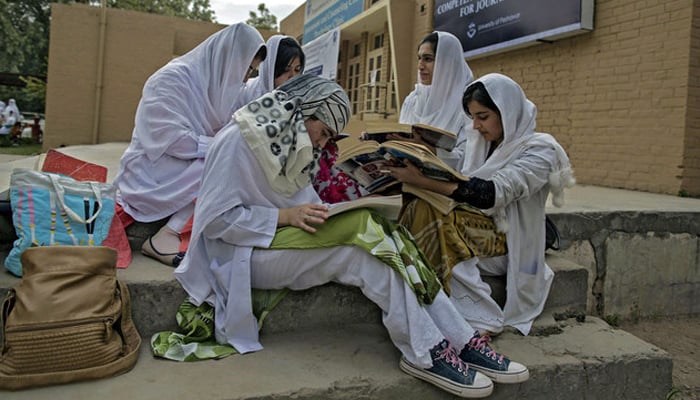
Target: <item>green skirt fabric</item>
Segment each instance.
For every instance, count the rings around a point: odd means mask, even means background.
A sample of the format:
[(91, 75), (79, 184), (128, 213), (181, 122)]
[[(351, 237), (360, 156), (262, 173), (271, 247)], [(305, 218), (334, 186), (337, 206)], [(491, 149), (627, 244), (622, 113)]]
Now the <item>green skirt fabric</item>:
[[(356, 246), (364, 250), (398, 272), (412, 289), (421, 304), (431, 304), (441, 287), (440, 282), (423, 254), (416, 245), (408, 231), (403, 227), (365, 209), (358, 209), (334, 216), (318, 227), (316, 233), (311, 234), (295, 227), (285, 227), (278, 229), (269, 249), (311, 249), (349, 245)], [(179, 361), (195, 361), (205, 359), (219, 359), (237, 353), (236, 349), (229, 345), (217, 343), (214, 336), (214, 310), (207, 302), (197, 307), (185, 300), (180, 306), (175, 317), (182, 332), (165, 331), (154, 334), (151, 339), (151, 345), (154, 356)], [(258, 326), (261, 330), (265, 318), (285, 296), (288, 290), (264, 290), (252, 289), (253, 311), (258, 320)]]
[(317, 231), (312, 234), (295, 227), (286, 227), (278, 229), (269, 249), (310, 249), (348, 245), (354, 245), (364, 250), (398, 272), (415, 293), (419, 301), (423, 304), (430, 304), (441, 288), (440, 282), (426, 258), (413, 240), (412, 236), (403, 226), (392, 222), (377, 214), (373, 213), (367, 209), (358, 209), (336, 215), (326, 220), (324, 224), (317, 226)]

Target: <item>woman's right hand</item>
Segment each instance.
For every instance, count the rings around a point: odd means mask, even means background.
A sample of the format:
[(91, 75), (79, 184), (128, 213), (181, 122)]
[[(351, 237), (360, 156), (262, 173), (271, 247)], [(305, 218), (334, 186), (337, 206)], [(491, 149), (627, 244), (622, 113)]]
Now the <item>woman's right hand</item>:
[(317, 230), (312, 226), (324, 223), (328, 217), (327, 214), (328, 209), (325, 205), (309, 203), (289, 208), (279, 210), (278, 227), (287, 226), (294, 226), (310, 233), (315, 233)]

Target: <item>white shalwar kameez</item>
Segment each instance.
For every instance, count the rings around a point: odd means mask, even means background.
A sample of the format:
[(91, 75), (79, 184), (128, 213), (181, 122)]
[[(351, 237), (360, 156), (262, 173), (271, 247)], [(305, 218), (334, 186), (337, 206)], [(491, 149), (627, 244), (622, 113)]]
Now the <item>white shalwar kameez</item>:
[(147, 79), (136, 114), (132, 141), (121, 159), (119, 172), (114, 182), (120, 193), (119, 202), (127, 213), (139, 222), (150, 222), (162, 219), (190, 206), (198, 194), (207, 146), (218, 131), (227, 124), (235, 110), (242, 105), (239, 99), (244, 83), (245, 76), (257, 51), (265, 44), (262, 37), (255, 28), (242, 23), (229, 26), (212, 35), (188, 53), (171, 61)]
[(399, 122), (409, 124), (421, 123), (431, 125), (457, 134), (457, 142), (453, 151), (436, 148), (437, 156), (455, 169), (459, 169), (461, 162), (468, 134), (473, 131), (471, 124), (462, 107), (462, 96), (467, 85), (473, 81), (473, 74), (464, 58), (461, 44), (458, 38), (448, 32), (438, 32), (438, 40), (435, 58), (431, 85), (420, 84), (420, 70), (417, 75), (418, 82), (412, 92), (405, 98), (400, 111)]
[[(207, 302), (215, 307), (215, 333), (217, 341), (231, 344), (241, 353), (261, 350), (256, 319), (252, 313), (251, 288), (268, 289), (290, 288), (300, 290), (333, 282), (359, 287), (365, 295), (382, 309), (384, 323), (394, 343), (410, 362), (425, 368), (432, 366), (429, 350), (446, 338), (459, 350), (465, 345), (474, 332), (459, 314), (442, 290), (431, 305), (421, 306), (412, 290), (398, 273), (358, 247), (348, 246), (302, 250), (291, 249), (275, 250), (268, 249), (276, 233), (279, 210), (309, 203), (322, 203), (310, 183), (290, 194), (283, 194), (271, 185), (262, 165), (245, 139), (238, 122), (232, 122), (219, 133), (213, 141), (207, 158), (201, 192), (196, 205), (192, 239), (185, 259), (175, 271), (175, 276), (196, 304)], [(305, 131), (297, 136), (307, 136), (297, 143), (297, 150), (311, 144)], [(322, 79), (303, 75), (294, 79)]]
[[(479, 331), (500, 332), (504, 326), (512, 326), (527, 336), (535, 318), (541, 313), (548, 295), (554, 274), (545, 261), (545, 203), (551, 189), (555, 206), (563, 206), (563, 189), (574, 185), (574, 180), (568, 157), (563, 149), (550, 134), (535, 132), (536, 106), (528, 100), (518, 84), (501, 74), (488, 74), (475, 82), (482, 82), (500, 111), (504, 134), (503, 141), (487, 159), (489, 143), (477, 132), (468, 137), (462, 174), (494, 181), (496, 191), (494, 207), (483, 212), (493, 216), (499, 230), (506, 232), (508, 251), (506, 256), (483, 259), (473, 258), (455, 265), (450, 285), (453, 302), (468, 321)], [(490, 287), (481, 280), (478, 270), (487, 275), (506, 275), (506, 302), (502, 310), (490, 296)]]

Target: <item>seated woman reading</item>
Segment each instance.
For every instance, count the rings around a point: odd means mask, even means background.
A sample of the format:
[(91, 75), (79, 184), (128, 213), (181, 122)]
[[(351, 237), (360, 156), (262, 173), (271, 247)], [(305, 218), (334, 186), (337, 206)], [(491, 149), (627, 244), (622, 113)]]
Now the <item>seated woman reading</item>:
[(393, 342), (403, 355), (399, 365), (405, 372), (462, 397), (486, 397), (492, 392), (493, 382), (522, 382), (530, 377), (527, 368), (493, 351), (457, 312), (413, 243), (401, 228), (365, 210), (344, 213), (328, 218), (327, 209), (311, 185), (320, 150), (343, 129), (350, 115), (348, 96), (338, 84), (322, 78), (302, 74), (237, 111), (231, 123), (222, 129), (212, 142), (205, 163), (202, 183), (194, 215), (193, 233), (189, 249), (175, 275), (195, 305), (209, 303), (215, 309), (214, 328), (216, 341), (233, 345), (241, 354), (261, 350), (256, 319), (252, 311), (251, 288), (301, 290), (331, 282), (359, 287), (365, 295), (382, 309), (384, 323)]
[[(403, 168), (387, 168), (399, 180), (452, 198), (461, 204), (445, 216), (423, 200), (415, 199), (405, 207), (399, 221), (409, 228), (421, 248), (433, 263), (450, 295), (451, 300), (466, 320), (483, 334), (497, 334), (508, 325), (527, 335), (535, 318), (542, 312), (553, 278), (553, 272), (545, 262), (545, 203), (551, 189), (555, 206), (563, 205), (563, 189), (575, 183), (567, 154), (550, 134), (535, 132), (536, 106), (527, 98), (518, 84), (503, 74), (488, 74), (469, 85), (461, 101), (476, 130), (467, 139), (462, 174), (470, 178), (467, 182), (454, 183), (430, 179), (409, 163)], [(507, 297), (503, 309), (492, 299), (490, 287), (482, 281), (481, 274), (506, 276)]]

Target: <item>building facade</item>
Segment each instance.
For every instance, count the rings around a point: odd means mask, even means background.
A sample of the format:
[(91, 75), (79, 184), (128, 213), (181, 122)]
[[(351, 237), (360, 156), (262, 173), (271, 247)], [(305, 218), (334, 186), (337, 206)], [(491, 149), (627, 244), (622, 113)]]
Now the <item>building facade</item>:
[[(504, 73), (519, 82), (529, 97), (538, 107), (538, 131), (552, 133), (569, 153), (579, 183), (678, 195), (700, 196), (700, 0), (653, 1), (617, 0), (597, 0), (595, 6), (593, 30), (584, 34), (467, 60), (476, 77), (492, 72)], [(401, 102), (414, 87), (417, 72), (416, 53), (420, 40), (433, 30), (435, 0), (364, 0), (363, 12), (340, 24), (341, 40), (337, 80), (347, 91), (352, 102), (353, 120), (365, 122), (397, 120)], [(303, 44), (305, 4), (280, 22), (281, 32), (297, 37)]]
[[(134, 117), (144, 84), (150, 75), (174, 58), (186, 53), (225, 25), (120, 9), (95, 7), (82, 4), (52, 3), (46, 102), (46, 124), (42, 150), (63, 146), (126, 141), (130, 141), (134, 123)], [(262, 31), (264, 39), (275, 33)]]

